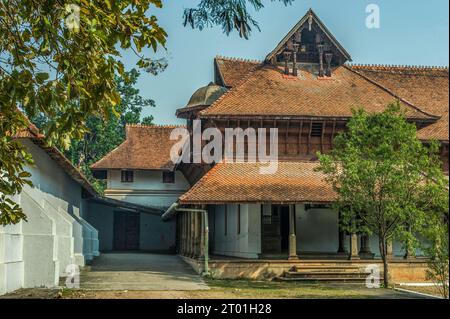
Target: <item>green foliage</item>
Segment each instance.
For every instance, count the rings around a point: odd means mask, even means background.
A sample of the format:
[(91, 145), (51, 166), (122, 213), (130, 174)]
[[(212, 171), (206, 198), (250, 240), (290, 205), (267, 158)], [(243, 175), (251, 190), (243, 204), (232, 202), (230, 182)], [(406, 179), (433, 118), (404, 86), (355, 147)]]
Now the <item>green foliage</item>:
[[(44, 1), (20, 0), (1, 0), (0, 5), (0, 132), (0, 165), (0, 211), (2, 224), (20, 221), (24, 216), (20, 208), (7, 198), (20, 192), (23, 185), (30, 182), (23, 169), (32, 160), (22, 146), (11, 138), (13, 133), (24, 129), (27, 125), (17, 113), (17, 108), (41, 125), (48, 144), (61, 146), (67, 150), (71, 141), (83, 139), (95, 123), (88, 123), (92, 115), (99, 121), (107, 121), (113, 117), (120, 117), (120, 97), (115, 76), (126, 79), (125, 69), (120, 60), (120, 50), (132, 50), (138, 57), (137, 66), (155, 75), (166, 67), (165, 60), (154, 60), (140, 54), (143, 48), (149, 48), (155, 51), (160, 47), (165, 47), (167, 35), (152, 12), (162, 7), (162, 0), (50, 0)], [(252, 26), (259, 26), (249, 15), (245, 0), (227, 0), (219, 1), (201, 0), (196, 8), (185, 10), (184, 23), (200, 29), (207, 25), (221, 25), (227, 34), (236, 29), (242, 37), (248, 38)], [(264, 6), (261, 0), (247, 0), (256, 11)], [(289, 5), (293, 0), (277, 0)], [(151, 123), (151, 117), (145, 119), (145, 123)]]
[[(441, 293), (442, 297), (449, 299), (449, 213), (448, 208), (444, 203), (445, 197), (440, 200), (436, 200), (437, 205), (432, 210), (432, 214), (429, 214), (425, 222), (422, 233), (427, 240), (427, 243), (423, 245), (422, 249), (428, 258), (428, 262), (427, 279), (433, 281), (436, 285), (437, 290)], [(430, 194), (430, 196), (439, 196), (439, 194)]]
[[(7, 133), (0, 136), (0, 225), (9, 224), (16, 224), (22, 219), (27, 219), (21, 208), (10, 198), (22, 190), (24, 185), (32, 185), (29, 179), (30, 175), (25, 169), (26, 165), (31, 165), (33, 161), (29, 153), (26, 152), (18, 141), (11, 138), (20, 132), (15, 125), (11, 125), (9, 121), (3, 121), (4, 114), (0, 113), (0, 130)], [(17, 112), (12, 112), (9, 116), (22, 125), (26, 125), (24, 118)]]
[[(116, 76), (116, 83), (121, 103), (115, 107), (118, 117), (111, 113), (107, 121), (98, 116), (92, 116), (87, 119), (86, 124), (87, 130), (82, 139), (73, 139), (70, 144), (70, 147), (64, 152), (74, 165), (80, 169), (98, 192), (102, 193), (105, 187), (105, 183), (94, 178), (89, 167), (94, 163), (102, 158), (108, 153), (121, 144), (125, 139), (125, 128), (126, 124), (136, 124), (140, 123), (147, 125), (153, 125), (153, 116), (147, 116), (141, 122), (140, 119), (143, 108), (148, 107), (155, 107), (154, 100), (144, 98), (139, 94), (139, 90), (134, 87), (136, 84), (140, 74), (135, 68), (130, 71), (125, 73), (125, 77)], [(49, 120), (41, 117), (30, 119), (40, 128), (45, 127)]]
[(342, 226), (346, 231), (378, 235), (380, 251), (385, 265), (385, 280), (384, 285), (388, 287), (387, 254), (387, 242), (396, 238), (401, 240), (410, 252), (419, 244), (414, 234), (423, 233), (427, 220), (436, 213), (436, 206), (442, 211), (448, 211), (448, 183), (442, 171), (441, 164), (438, 154), (438, 143), (431, 143), (427, 146), (417, 139), (415, 125), (407, 122), (402, 114), (398, 102), (388, 106), (384, 112), (376, 114), (368, 114), (363, 109), (355, 111), (347, 126), (347, 131), (338, 135), (335, 140), (335, 148), (328, 154), (318, 154), (322, 170), (338, 195), (338, 200), (335, 206), (342, 212)]
[[(247, 7), (249, 4), (256, 12), (264, 7), (263, 1), (259, 0), (201, 0), (195, 8), (189, 8), (185, 9), (183, 17), (184, 21), (184, 26), (189, 25), (193, 28), (196, 28), (201, 30), (206, 27), (217, 25), (221, 26), (224, 33), (228, 35), (234, 30), (236, 30), (241, 38), (248, 39), (252, 29), (250, 28), (254, 27), (260, 30), (258, 22), (252, 18)], [(291, 4), (294, 0), (270, 0), (273, 1), (281, 1), (285, 5)]]
[[(31, 118), (50, 119), (45, 122), (44, 131), (48, 144), (61, 145), (67, 148), (71, 139), (81, 139), (89, 130), (87, 123), (89, 118), (93, 115), (106, 120), (119, 115), (118, 108), (121, 104), (115, 76), (126, 77), (123, 65), (120, 61), (119, 49), (132, 49), (139, 57), (138, 66), (155, 74), (166, 66), (163, 61), (152, 61), (139, 54), (146, 47), (156, 50), (158, 46), (165, 46), (166, 34), (150, 11), (163, 6), (160, 0), (108, 0), (34, 1), (2, 0), (0, 4), (0, 88), (0, 134), (1, 138), (0, 151), (1, 176), (0, 201), (1, 224), (17, 222), (24, 216), (20, 208), (6, 198), (20, 192), (28, 177), (23, 171), (23, 167), (31, 162), (30, 156), (21, 145), (10, 137), (13, 133), (23, 129), (28, 125), (17, 115), (17, 107)], [(75, 16), (68, 5), (76, 5), (79, 10), (79, 23), (74, 29), (70, 19)]]
[(448, 220), (446, 224), (442, 224), (442, 220), (441, 223), (430, 226), (435, 228), (431, 237), (427, 237), (430, 239), (431, 245), (425, 248), (425, 252), (429, 258), (427, 274), (427, 279), (431, 280), (435, 283), (438, 290), (441, 294), (443, 298), (449, 299), (449, 243)]

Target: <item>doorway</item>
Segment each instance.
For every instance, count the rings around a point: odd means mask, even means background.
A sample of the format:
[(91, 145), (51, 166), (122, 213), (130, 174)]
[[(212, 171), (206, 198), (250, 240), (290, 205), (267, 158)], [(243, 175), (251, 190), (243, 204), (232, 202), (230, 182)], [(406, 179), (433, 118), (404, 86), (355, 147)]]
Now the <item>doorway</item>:
[(139, 213), (119, 211), (114, 211), (114, 219), (113, 234), (114, 238), (113, 245), (114, 250), (122, 251), (133, 250), (139, 250), (140, 224), (140, 215)]
[(262, 209), (262, 253), (266, 255), (274, 254), (287, 253), (289, 246), (289, 206), (285, 205), (270, 205), (264, 206), (263, 204)]
[(287, 253), (289, 249), (289, 206), (280, 206), (280, 225), (281, 245), (281, 250), (284, 254), (285, 251)]

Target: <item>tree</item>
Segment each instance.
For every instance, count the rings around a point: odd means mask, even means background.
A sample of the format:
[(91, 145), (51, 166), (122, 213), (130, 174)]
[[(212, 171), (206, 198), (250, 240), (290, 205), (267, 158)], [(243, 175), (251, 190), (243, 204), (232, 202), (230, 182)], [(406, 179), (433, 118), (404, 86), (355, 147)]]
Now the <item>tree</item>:
[[(9, 198), (21, 191), (24, 184), (31, 184), (25, 166), (32, 164), (32, 159), (22, 145), (13, 138), (14, 134), (27, 128), (27, 122), (17, 109), (31, 118), (44, 119), (46, 143), (60, 145), (68, 149), (71, 140), (82, 139), (88, 130), (87, 121), (90, 116), (97, 116), (107, 121), (113, 116), (119, 116), (116, 108), (121, 101), (115, 80), (116, 75), (126, 77), (124, 65), (120, 60), (120, 50), (132, 50), (138, 57), (137, 66), (155, 75), (166, 67), (165, 59), (151, 59), (141, 54), (142, 48), (150, 48), (155, 51), (160, 47), (165, 47), (167, 35), (152, 11), (162, 7), (162, 0), (73, 0), (69, 1), (61, 0), (35, 1), (29, 0), (0, 0), (0, 106), (0, 211), (2, 224), (16, 223), (25, 217), (20, 207)], [(213, 1), (201, 0), (196, 7), (185, 12), (185, 23), (200, 29), (206, 25), (222, 25), (227, 34), (235, 29), (247, 39), (251, 28), (258, 25), (247, 12), (246, 1), (227, 0)], [(263, 7), (261, 0), (248, 0), (256, 10)], [(287, 4), (292, 0), (279, 0)], [(152, 122), (147, 117), (145, 123)]]
[(433, 207), (424, 224), (422, 233), (427, 240), (427, 241), (422, 248), (428, 258), (428, 262), (427, 279), (432, 281), (436, 284), (436, 288), (444, 298), (449, 299), (449, 222), (448, 199), (448, 193), (444, 194), (440, 192), (436, 191), (435, 194), (430, 194), (435, 200), (435, 206)]
[(126, 124), (136, 124), (141, 123), (147, 125), (153, 125), (153, 116), (147, 116), (140, 120), (142, 110), (146, 107), (154, 107), (156, 103), (152, 100), (143, 98), (139, 93), (139, 90), (134, 87), (138, 79), (139, 73), (136, 69), (132, 69), (130, 72), (126, 72), (126, 79), (116, 75), (116, 80), (117, 90), (120, 96), (120, 103), (116, 106), (117, 117), (110, 113), (109, 120), (105, 121), (100, 117), (96, 116), (92, 116), (87, 119), (86, 125), (88, 130), (84, 135), (82, 139), (73, 139), (68, 150), (64, 152), (76, 167), (77, 166), (100, 193), (104, 190), (104, 183), (94, 178), (90, 169), (90, 165), (97, 161), (119, 145), (125, 140), (125, 128)]
[(13, 134), (24, 129), (27, 125), (18, 111), (18, 108), (31, 118), (41, 114), (46, 118), (50, 119), (45, 132), (47, 143), (67, 146), (72, 138), (82, 138), (88, 129), (86, 124), (89, 117), (95, 115), (107, 119), (111, 118), (111, 114), (117, 115), (116, 106), (121, 102), (115, 81), (115, 75), (126, 76), (123, 64), (120, 61), (120, 49), (132, 49), (139, 57), (138, 66), (153, 71), (161, 69), (165, 65), (160, 60), (153, 61), (140, 55), (141, 48), (147, 47), (156, 50), (158, 46), (165, 46), (166, 32), (159, 26), (156, 16), (149, 14), (150, 8), (161, 8), (161, 0), (142, 0), (138, 2), (131, 0), (111, 1), (107, 0), (35, 1), (1, 0), (0, 5), (0, 98), (1, 173), (0, 194), (1, 224), (18, 223), (24, 216), (19, 206), (8, 198), (19, 192), (24, 183), (31, 183), (24, 167), (30, 163), (30, 157), (22, 145), (13, 139)]
[(384, 286), (389, 287), (389, 271), (387, 251), (388, 242), (396, 238), (403, 242), (406, 248), (411, 252), (418, 244), (415, 234), (423, 232), (427, 219), (434, 215), (433, 208), (437, 206), (448, 212), (448, 197), (447, 184), (438, 155), (438, 144), (433, 142), (426, 146), (416, 138), (416, 125), (407, 122), (400, 109), (399, 103), (392, 103), (383, 112), (376, 114), (368, 114), (362, 109), (355, 111), (347, 126), (347, 130), (336, 137), (334, 149), (328, 154), (318, 154), (320, 162), (319, 170), (323, 171), (336, 192), (338, 199), (335, 205), (342, 213), (342, 227), (352, 233), (377, 234), (379, 241), (379, 248), (384, 267)]
[[(252, 18), (247, 7), (249, 4), (256, 12), (264, 7), (262, 0), (201, 0), (195, 8), (189, 8), (185, 9), (183, 17), (184, 21), (184, 26), (188, 25), (194, 28), (202, 30), (203, 28), (215, 25), (220, 25), (224, 33), (228, 35), (234, 30), (236, 30), (241, 38), (248, 39), (253, 26), (259, 30), (260, 30), (258, 22)], [(270, 0), (273, 1), (279, 1), (286, 5), (290, 4), (295, 0)]]
[(427, 237), (430, 241), (431, 245), (424, 249), (428, 257), (429, 257), (428, 262), (427, 278), (435, 283), (437, 289), (444, 298), (449, 299), (449, 242), (448, 221), (447, 224), (439, 224), (431, 225), (433, 232), (431, 237)]

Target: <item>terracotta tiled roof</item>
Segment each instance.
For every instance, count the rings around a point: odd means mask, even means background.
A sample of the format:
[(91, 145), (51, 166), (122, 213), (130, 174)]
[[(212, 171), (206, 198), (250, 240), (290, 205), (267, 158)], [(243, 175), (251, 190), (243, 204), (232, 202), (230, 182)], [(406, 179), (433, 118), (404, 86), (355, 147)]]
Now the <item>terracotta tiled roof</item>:
[(242, 79), (248, 72), (253, 71), (257, 67), (263, 63), (259, 61), (247, 60), (233, 58), (229, 58), (217, 56), (214, 61), (220, 77), (223, 83), (226, 87), (232, 87), (239, 83)]
[(126, 125), (126, 140), (120, 145), (100, 160), (90, 167), (95, 170), (102, 169), (137, 169), (150, 170), (154, 169), (171, 170), (175, 167), (170, 158), (170, 153), (171, 147), (177, 142), (176, 140), (170, 141), (170, 134), (174, 128), (182, 127), (173, 125), (167, 126), (147, 125)]
[[(200, 112), (200, 116), (205, 117), (251, 116), (292, 117), (350, 117), (352, 108), (364, 107), (368, 112), (379, 112), (396, 99), (389, 91), (373, 83), (345, 66), (334, 69), (332, 78), (317, 78), (318, 70), (317, 65), (309, 64), (300, 65), (300, 77), (284, 76), (282, 68), (269, 65), (262, 65), (249, 72), (239, 84), (231, 89), (208, 108)], [(408, 117), (412, 119), (417, 119), (435, 121), (436, 117), (420, 110), (406, 101), (402, 103)]]
[(419, 138), (426, 140), (433, 139), (448, 141), (449, 129), (449, 75), (448, 68), (434, 67), (418, 67), (396, 66), (362, 65), (352, 65), (351, 68), (383, 86), (427, 112), (441, 116), (440, 120), (420, 130), (418, 133)]
[(273, 174), (260, 174), (259, 168), (268, 164), (256, 163), (218, 163), (186, 193), (179, 198), (181, 204), (188, 204), (241, 203), (264, 203), (268, 202), (277, 203), (312, 202), (332, 202), (337, 198), (330, 184), (325, 182), (323, 173), (313, 171), (318, 166), (318, 162), (279, 162), (277, 172)]
[[(25, 126), (17, 131), (16, 133), (11, 136), (14, 138), (42, 138), (45, 136), (44, 135), (40, 133), (38, 128), (33, 124), (23, 112), (18, 109), (16, 109), (16, 111), (19, 115), (23, 121)], [(0, 122), (2, 119), (2, 113), (0, 113)], [(10, 135), (10, 132), (5, 135)]]

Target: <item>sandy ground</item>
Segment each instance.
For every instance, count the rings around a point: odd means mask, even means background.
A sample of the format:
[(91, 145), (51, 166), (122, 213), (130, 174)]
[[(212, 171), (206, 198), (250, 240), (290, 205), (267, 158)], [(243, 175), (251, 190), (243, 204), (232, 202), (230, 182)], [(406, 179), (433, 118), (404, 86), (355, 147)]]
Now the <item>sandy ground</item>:
[(83, 290), (73, 290), (63, 289), (59, 290), (51, 289), (23, 289), (7, 295), (2, 298), (47, 298), (54, 299), (58, 298), (67, 299), (243, 299), (322, 299), (417, 299), (422, 297), (408, 294), (390, 289), (369, 289), (362, 286), (346, 284), (324, 284), (306, 285), (303, 283), (285, 283), (261, 281), (231, 280), (205, 280), (211, 290), (171, 291), (151, 291), (113, 290), (109, 291)]
[(179, 257), (175, 255), (166, 255), (139, 253), (105, 253), (95, 259), (89, 270), (82, 272), (80, 279), (81, 289), (94, 290), (121, 291), (125, 290), (164, 291), (176, 290), (176, 291), (209, 289), (200, 276), (187, 264)]
[(5, 298), (77, 299), (238, 299), (242, 298), (251, 299), (282, 299), (286, 298), (293, 299), (325, 299), (338, 298), (343, 299), (350, 298), (391, 299), (422, 298), (418, 296), (390, 289), (370, 289), (360, 284), (308, 284), (301, 282), (284, 282), (241, 280), (220, 280), (204, 279), (194, 272), (190, 266), (177, 256), (171, 255), (115, 253), (101, 255), (87, 270), (83, 271), (80, 278), (81, 289), (22, 289), (0, 297)]

